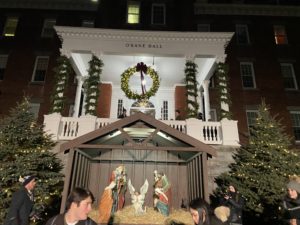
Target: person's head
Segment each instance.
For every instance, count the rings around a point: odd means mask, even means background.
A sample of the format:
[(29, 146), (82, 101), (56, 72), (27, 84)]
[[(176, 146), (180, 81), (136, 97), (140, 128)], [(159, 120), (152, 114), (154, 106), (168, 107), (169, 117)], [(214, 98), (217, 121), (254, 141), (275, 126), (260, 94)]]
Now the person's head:
[(209, 217), (210, 211), (209, 213), (210, 208), (208, 203), (203, 199), (199, 198), (192, 200), (189, 205), (189, 209), (193, 220), (196, 225), (202, 225), (205, 221), (207, 225), (208, 223), (209, 225)]
[(228, 191), (231, 192), (235, 193), (237, 191), (235, 187), (236, 186), (233, 186), (232, 184), (228, 186)]
[(180, 114), (180, 110), (178, 108), (176, 111), (176, 115), (179, 115)]
[(94, 197), (92, 193), (88, 190), (83, 188), (77, 187), (69, 194), (69, 195), (66, 202), (66, 209), (68, 213), (70, 213), (78, 219), (76, 220), (83, 220), (87, 219), (88, 215), (88, 214), (92, 209), (92, 204), (94, 201)]
[(32, 191), (35, 188), (36, 184), (36, 177), (34, 175), (31, 175), (27, 176), (23, 177), (25, 178), (20, 177), (19, 180), (22, 184), (28, 191)]
[(293, 199), (297, 199), (300, 193), (300, 182), (296, 179), (291, 179), (287, 185), (287, 192), (289, 193), (287, 193), (289, 197)]

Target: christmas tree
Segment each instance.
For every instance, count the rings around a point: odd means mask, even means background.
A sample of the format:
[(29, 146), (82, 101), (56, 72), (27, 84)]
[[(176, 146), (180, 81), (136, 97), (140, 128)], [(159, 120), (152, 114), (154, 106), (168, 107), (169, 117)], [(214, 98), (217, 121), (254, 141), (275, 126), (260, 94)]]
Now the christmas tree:
[(62, 168), (62, 163), (50, 150), (54, 147), (55, 143), (50, 139), (52, 138), (43, 131), (43, 126), (36, 123), (33, 113), (30, 112), (30, 106), (28, 98), (24, 98), (24, 100), (11, 110), (9, 116), (1, 120), (0, 135), (0, 158), (1, 160), (0, 175), (1, 180), (0, 185), (0, 224), (3, 223), (11, 201), (12, 194), (20, 188), (21, 183), (18, 181), (20, 176), (33, 175), (37, 177), (37, 184), (34, 191), (35, 199), (34, 209), (35, 213), (42, 220), (32, 220), (31, 224), (43, 224), (48, 217), (59, 211), (59, 205), (60, 195), (62, 191), (63, 183), (63, 176), (60, 172)]
[(286, 184), (290, 175), (300, 175), (300, 160), (299, 155), (289, 149), (291, 143), (290, 139), (284, 132), (284, 130), (279, 121), (276, 121), (276, 117), (270, 115), (269, 109), (263, 101), (259, 108), (257, 117), (254, 126), (250, 128), (249, 144), (240, 148), (233, 157), (235, 162), (229, 165), (230, 171), (221, 175), (215, 180), (219, 187), (218, 191), (220, 195), (222, 190), (230, 184), (233, 184), (245, 198), (246, 202), (245, 210), (250, 214), (257, 216), (265, 219), (274, 219), (278, 220), (280, 206), (284, 195), (286, 192)]

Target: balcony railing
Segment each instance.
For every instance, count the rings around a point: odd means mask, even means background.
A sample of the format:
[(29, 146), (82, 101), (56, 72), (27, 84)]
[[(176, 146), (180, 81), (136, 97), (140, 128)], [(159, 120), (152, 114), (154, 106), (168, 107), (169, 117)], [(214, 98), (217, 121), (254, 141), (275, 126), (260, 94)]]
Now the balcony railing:
[[(228, 120), (226, 119), (219, 122), (208, 122), (200, 120), (194, 119), (189, 119), (180, 121), (174, 120), (160, 120), (164, 123), (181, 132), (193, 137), (206, 144), (224, 145), (239, 146), (239, 138), (238, 134), (237, 121)], [(44, 130), (48, 133), (52, 135), (53, 140), (60, 141), (71, 140), (85, 134), (97, 129), (104, 127), (118, 120), (118, 119), (101, 118), (97, 118), (93, 116), (86, 116), (77, 118), (73, 117), (63, 117), (58, 114), (52, 114), (48, 115), (45, 115), (44, 124)]]

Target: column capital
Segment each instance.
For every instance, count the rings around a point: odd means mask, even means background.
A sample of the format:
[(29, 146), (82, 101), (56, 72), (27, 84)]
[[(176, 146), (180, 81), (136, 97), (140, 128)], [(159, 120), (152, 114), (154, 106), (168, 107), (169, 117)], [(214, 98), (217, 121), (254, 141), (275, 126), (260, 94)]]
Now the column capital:
[(87, 77), (85, 76), (76, 76), (77, 81), (80, 82), (84, 82), (85, 81)]
[(68, 58), (72, 57), (71, 56), (71, 51), (67, 49), (60, 48), (60, 52), (62, 56), (63, 55), (67, 57)]
[(202, 83), (205, 88), (208, 88), (210, 83), (210, 80), (203, 80), (203, 82)]
[(185, 56), (186, 60), (190, 61), (194, 61), (195, 59), (195, 55), (193, 54), (189, 54), (191, 55), (187, 55)]
[(225, 63), (225, 60), (227, 55), (223, 54), (225, 55), (218, 55), (216, 59), (216, 63)]
[(91, 51), (92, 55), (94, 55), (98, 58), (100, 59), (103, 54), (102, 51), (98, 50), (93, 50)]

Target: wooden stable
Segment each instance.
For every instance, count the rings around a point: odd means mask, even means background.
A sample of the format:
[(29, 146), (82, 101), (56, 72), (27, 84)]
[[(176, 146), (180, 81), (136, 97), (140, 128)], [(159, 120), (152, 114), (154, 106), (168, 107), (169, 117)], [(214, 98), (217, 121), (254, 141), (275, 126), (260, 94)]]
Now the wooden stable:
[[(153, 207), (153, 189), (152, 185), (154, 181), (153, 171), (156, 170), (166, 174), (172, 186), (172, 196), (171, 207), (176, 209), (181, 207), (182, 202), (186, 203), (192, 199), (198, 197), (202, 197), (208, 200), (208, 178), (207, 163), (208, 157), (216, 156), (216, 152), (214, 148), (199, 141), (171, 127), (149, 115), (139, 112), (131, 116), (125, 118), (77, 138), (61, 145), (61, 150), (68, 155), (68, 159), (62, 200), (61, 211), (64, 211), (66, 198), (73, 188), (79, 186), (88, 188), (93, 192), (96, 198), (96, 206), (104, 189), (109, 183), (109, 179), (113, 170), (121, 164), (125, 165), (127, 175), (127, 179), (131, 179), (133, 185), (138, 190), (147, 178), (150, 185), (145, 201), (145, 205)], [(130, 204), (130, 196), (127, 190), (125, 202), (125, 206)]]

